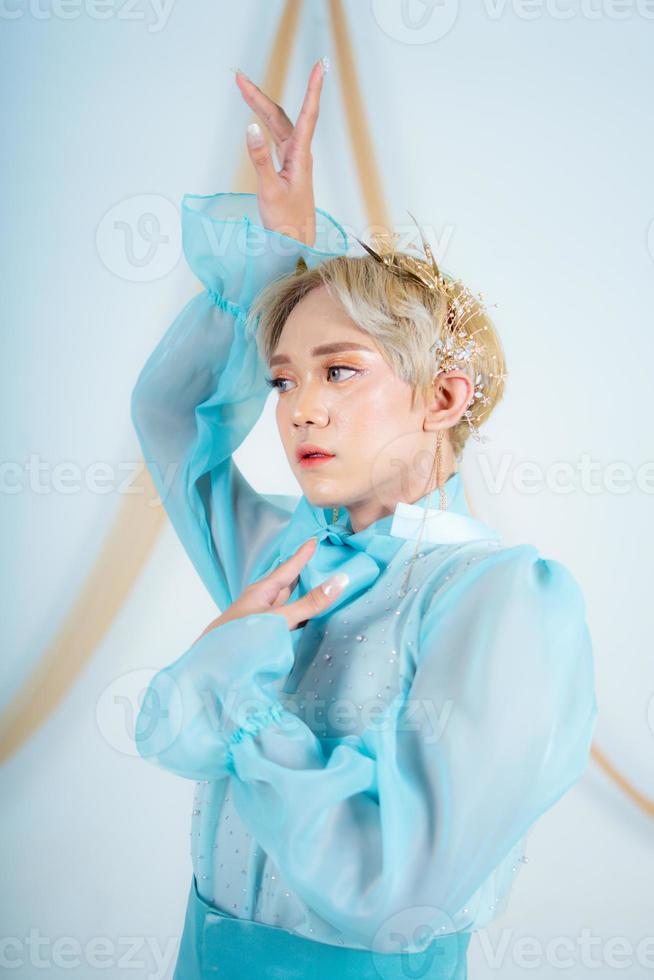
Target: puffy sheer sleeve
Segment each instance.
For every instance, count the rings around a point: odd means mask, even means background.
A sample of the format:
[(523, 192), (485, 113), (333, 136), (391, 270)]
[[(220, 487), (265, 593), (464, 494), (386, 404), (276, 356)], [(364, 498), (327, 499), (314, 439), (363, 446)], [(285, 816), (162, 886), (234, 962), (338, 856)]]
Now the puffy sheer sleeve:
[[(581, 587), (563, 563), (541, 558), (532, 545), (518, 545), (484, 558), (448, 587), (435, 590), (422, 613), (419, 646), (401, 690), (374, 723), (328, 747), (284, 703), (280, 685), (293, 664), (292, 636), (283, 617), (271, 612), (229, 621), (206, 634), (172, 667), (166, 681), (176, 694), (175, 731), (179, 732), (188, 776), (193, 758), (206, 779), (231, 772), (233, 801), (251, 833), (275, 862), (288, 885), (320, 916), (357, 944), (392, 952), (393, 917), (401, 914), (404, 934), (428, 922), (434, 932), (472, 930), (486, 923), (499, 898), (487, 884), (498, 880), (494, 872), (515, 850), (534, 821), (560, 798), (586, 770), (597, 711), (591, 641)], [(212, 753), (193, 743), (193, 713), (202, 694), (203, 703), (215, 705), (216, 731), (222, 734)], [(178, 761), (174, 741), (159, 761), (166, 766)], [(159, 706), (167, 707), (166, 692), (160, 691)]]
[(182, 203), (182, 240), (186, 260), (205, 288), (180, 310), (141, 370), (131, 396), (131, 417), (154, 485), (178, 536), (218, 606), (223, 609), (239, 596), (262, 550), (289, 518), (298, 499), (290, 496), (257, 494), (232, 460), (232, 455), (259, 418), (270, 390), (265, 382), (265, 367), (258, 353), (253, 335), (245, 331), (248, 311), (256, 295), (273, 280), (293, 272), (301, 256), (309, 268), (348, 249), (347, 234), (328, 213), (316, 208), (316, 239), (314, 247), (261, 226), (255, 193), (221, 193), (207, 196), (185, 194)]

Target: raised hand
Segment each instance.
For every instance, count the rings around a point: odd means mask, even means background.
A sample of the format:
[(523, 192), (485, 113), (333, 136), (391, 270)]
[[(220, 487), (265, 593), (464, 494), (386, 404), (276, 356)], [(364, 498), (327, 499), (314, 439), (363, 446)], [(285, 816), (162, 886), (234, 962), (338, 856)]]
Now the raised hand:
[(277, 171), (273, 162), (269, 145), (262, 130), (258, 144), (248, 132), (247, 141), (248, 152), (257, 176), (257, 199), (260, 216), (265, 227), (283, 233), (313, 247), (315, 240), (315, 206), (313, 190), (313, 160), (311, 144), (319, 112), (319, 103), (324, 74), (323, 59), (315, 63), (311, 72), (300, 113), (294, 126), (283, 108), (272, 100), (253, 82), (240, 72), (236, 72), (236, 82), (244, 99), (266, 127), (272, 137), (281, 170)]
[[(340, 573), (308, 592), (298, 600), (288, 604), (288, 599), (295, 588), (302, 568), (314, 553), (317, 539), (311, 537), (301, 545), (292, 556), (265, 576), (246, 587), (239, 598), (205, 629), (198, 639), (223, 623), (255, 613), (270, 612), (285, 616), (290, 630), (295, 629), (328, 607), (348, 581), (347, 575)], [(345, 576), (339, 581), (338, 576)]]

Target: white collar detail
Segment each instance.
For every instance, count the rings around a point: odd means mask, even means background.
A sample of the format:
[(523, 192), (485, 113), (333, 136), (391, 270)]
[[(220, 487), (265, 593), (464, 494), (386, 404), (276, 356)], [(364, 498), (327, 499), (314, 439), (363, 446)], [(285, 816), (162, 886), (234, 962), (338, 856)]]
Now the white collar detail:
[(423, 517), (426, 522), (421, 540), (443, 544), (452, 544), (481, 539), (501, 539), (498, 531), (476, 519), (453, 511), (424, 508), (415, 504), (409, 504), (401, 501), (397, 503), (389, 533), (393, 536), (416, 540), (419, 538)]

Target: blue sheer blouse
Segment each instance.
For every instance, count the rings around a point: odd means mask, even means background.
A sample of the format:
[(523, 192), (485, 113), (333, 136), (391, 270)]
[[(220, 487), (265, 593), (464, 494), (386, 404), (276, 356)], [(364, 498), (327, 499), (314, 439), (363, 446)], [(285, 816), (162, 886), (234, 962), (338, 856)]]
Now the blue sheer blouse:
[[(315, 248), (261, 226), (254, 194), (227, 193), (208, 196), (186, 195), (181, 205), (184, 254), (205, 288), (185, 305), (143, 367), (132, 394), (132, 419), (154, 484), (188, 556), (221, 610), (313, 535), (319, 546), (302, 571), (291, 602), (339, 569), (351, 580), (329, 609), (294, 631), (274, 612), (249, 615), (211, 630), (152, 678), (139, 711), (135, 739), (142, 758), (197, 783), (191, 824), (191, 857), (199, 892), (207, 902), (233, 915), (284, 928), (315, 941), (394, 953), (397, 929), (409, 936), (408, 952), (425, 948), (420, 932), (427, 922), (435, 934), (479, 929), (503, 911), (523, 857), (527, 831), (586, 771), (597, 712), (592, 647), (581, 588), (567, 567), (528, 544), (504, 547), (496, 531), (469, 515), (458, 471), (446, 482), (447, 511), (430, 508), (428, 495), (354, 533), (345, 507), (337, 518), (304, 497), (258, 494), (231, 458), (262, 412), (269, 390), (247, 317), (252, 300), (269, 281), (292, 273), (301, 255), (309, 267), (349, 251), (346, 233), (330, 215), (317, 208)], [(427, 520), (407, 595), (399, 594), (426, 507)]]

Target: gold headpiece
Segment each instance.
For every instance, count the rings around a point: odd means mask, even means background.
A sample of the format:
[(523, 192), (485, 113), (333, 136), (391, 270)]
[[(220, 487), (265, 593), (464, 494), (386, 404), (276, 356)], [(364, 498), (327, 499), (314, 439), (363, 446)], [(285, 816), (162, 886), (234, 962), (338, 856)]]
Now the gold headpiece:
[[(414, 281), (426, 288), (444, 295), (447, 302), (447, 311), (444, 340), (439, 339), (429, 348), (435, 352), (436, 364), (436, 375), (468, 365), (482, 350), (474, 335), (488, 328), (484, 325), (480, 330), (470, 332), (466, 326), (474, 317), (487, 312), (482, 293), (474, 294), (458, 279), (454, 279), (441, 273), (433, 254), (431, 247), (415, 217), (407, 211), (420, 233), (425, 257), (418, 259), (407, 252), (397, 251), (398, 233), (379, 233), (371, 237), (377, 246), (377, 251), (353, 235), (361, 246), (393, 275)], [(477, 430), (481, 422), (480, 416), (473, 420), (470, 408), (474, 403), (489, 405), (492, 401), (485, 391), (486, 381), (481, 373), (476, 373), (474, 391), (463, 417), (466, 421), (474, 438), (480, 442), (488, 442), (488, 436), (481, 436)], [(508, 371), (497, 375), (489, 374), (489, 377), (505, 378)]]

